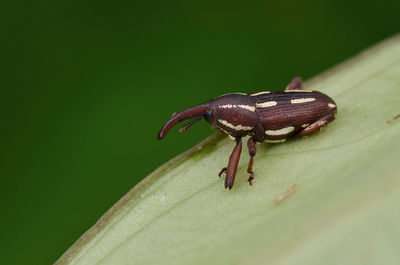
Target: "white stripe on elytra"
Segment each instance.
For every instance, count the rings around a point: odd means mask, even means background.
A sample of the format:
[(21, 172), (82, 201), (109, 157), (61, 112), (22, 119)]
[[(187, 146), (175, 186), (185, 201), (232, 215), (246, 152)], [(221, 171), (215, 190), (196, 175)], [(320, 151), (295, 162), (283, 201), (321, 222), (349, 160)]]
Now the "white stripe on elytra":
[(250, 126), (243, 126), (239, 124), (240, 125), (234, 125), (226, 121), (227, 120), (218, 119), (219, 123), (223, 124), (225, 126), (235, 130), (251, 130), (254, 128)]
[(301, 98), (297, 99), (292, 99), (291, 102), (292, 104), (296, 104), (310, 102), (315, 101), (315, 98)]
[(293, 126), (289, 126), (289, 127), (282, 128), (277, 130), (266, 130), (265, 133), (266, 135), (275, 136), (285, 135), (290, 133), (294, 131), (295, 128)]
[(265, 94), (269, 94), (271, 92), (269, 91), (263, 91), (265, 92), (261, 92), (251, 93), (250, 96), (257, 96)]
[(308, 127), (310, 124), (306, 123), (308, 124), (304, 124), (300, 127), (304, 128)]
[(328, 102), (328, 107), (333, 108), (337, 107), (336, 106), (335, 104), (329, 103)]
[(256, 103), (256, 107), (258, 108), (262, 108), (271, 107), (277, 105), (277, 101), (265, 101), (267, 102), (260, 103)]
[(282, 139), (278, 140), (266, 140), (263, 142), (272, 143), (279, 143), (284, 142), (287, 140), (285, 139)]
[(228, 104), (224, 105), (217, 106), (220, 108), (239, 108), (246, 109), (250, 111), (255, 111), (255, 107), (254, 106), (246, 105), (237, 105)]

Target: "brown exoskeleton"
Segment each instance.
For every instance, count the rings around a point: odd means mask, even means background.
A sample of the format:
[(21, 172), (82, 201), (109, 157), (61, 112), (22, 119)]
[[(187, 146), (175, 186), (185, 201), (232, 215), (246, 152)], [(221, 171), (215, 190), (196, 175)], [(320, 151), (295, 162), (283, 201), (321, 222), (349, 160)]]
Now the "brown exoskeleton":
[(198, 105), (176, 113), (167, 121), (158, 134), (158, 139), (162, 139), (172, 127), (182, 121), (189, 119), (194, 119), (179, 130), (182, 132), (204, 117), (210, 124), (226, 133), (237, 142), (229, 160), (228, 166), (222, 169), (218, 175), (226, 172), (225, 188), (231, 189), (233, 185), (242, 147), (241, 138), (247, 135), (251, 136), (247, 142), (250, 158), (247, 172), (251, 175), (248, 180), (250, 185), (254, 180), (254, 174), (252, 170), (253, 160), (256, 153), (255, 142), (265, 142), (278, 143), (283, 142), (289, 137), (297, 137), (306, 135), (319, 129), (327, 123), (333, 120), (337, 110), (336, 104), (329, 96), (317, 91), (303, 90), (301, 78), (295, 77), (284, 91), (274, 92), (265, 91), (250, 94), (234, 93), (221, 96), (203, 104)]

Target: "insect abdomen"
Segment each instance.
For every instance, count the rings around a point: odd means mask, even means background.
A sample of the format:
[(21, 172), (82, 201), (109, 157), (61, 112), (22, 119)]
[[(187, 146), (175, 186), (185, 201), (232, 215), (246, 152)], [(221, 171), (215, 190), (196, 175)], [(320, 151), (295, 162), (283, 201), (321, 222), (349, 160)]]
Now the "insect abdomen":
[(264, 140), (271, 141), (279, 142), (300, 131), (329, 113), (336, 113), (336, 105), (334, 101), (324, 94), (317, 91), (286, 91), (284, 92), (272, 92), (263, 94), (259, 93), (252, 98), (255, 100), (256, 111), (264, 130)]

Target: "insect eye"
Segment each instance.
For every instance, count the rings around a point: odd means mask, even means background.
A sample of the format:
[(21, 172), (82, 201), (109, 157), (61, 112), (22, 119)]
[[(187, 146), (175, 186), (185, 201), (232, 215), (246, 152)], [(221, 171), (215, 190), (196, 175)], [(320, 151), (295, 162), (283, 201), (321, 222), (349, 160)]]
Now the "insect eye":
[(210, 123), (213, 123), (215, 118), (214, 119), (214, 115), (213, 111), (207, 111), (204, 117), (205, 117), (206, 121)]

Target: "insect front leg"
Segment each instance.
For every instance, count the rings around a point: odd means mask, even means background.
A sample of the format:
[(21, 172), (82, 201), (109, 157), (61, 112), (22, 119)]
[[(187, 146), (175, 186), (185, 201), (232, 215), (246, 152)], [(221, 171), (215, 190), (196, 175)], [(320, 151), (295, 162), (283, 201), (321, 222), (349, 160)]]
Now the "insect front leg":
[(249, 138), (247, 144), (250, 157), (250, 160), (248, 166), (247, 172), (250, 173), (250, 176), (248, 180), (248, 181), (251, 186), (254, 180), (254, 174), (252, 170), (253, 164), (253, 159), (256, 154), (256, 146), (255, 142), (253, 138)]
[(300, 77), (295, 77), (288, 85), (285, 90), (285, 91), (296, 90), (303, 90), (302, 82), (302, 78)]
[(228, 167), (223, 168), (218, 174), (220, 177), (223, 172), (226, 172), (225, 184), (225, 188), (230, 190), (233, 186), (237, 169), (239, 160), (240, 158), (242, 147), (242, 143), (241, 138), (236, 138), (236, 145), (229, 159)]
[(326, 124), (331, 121), (335, 119), (334, 114), (329, 114), (327, 115), (326, 115), (321, 118), (307, 127), (300, 131), (295, 135), (294, 136), (295, 138), (303, 136), (311, 133), (321, 128)]

